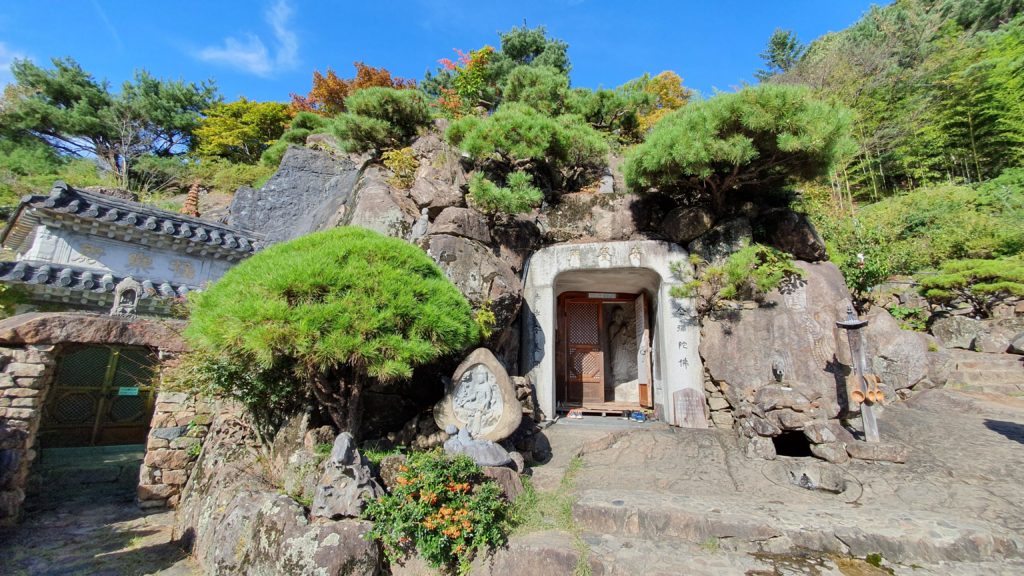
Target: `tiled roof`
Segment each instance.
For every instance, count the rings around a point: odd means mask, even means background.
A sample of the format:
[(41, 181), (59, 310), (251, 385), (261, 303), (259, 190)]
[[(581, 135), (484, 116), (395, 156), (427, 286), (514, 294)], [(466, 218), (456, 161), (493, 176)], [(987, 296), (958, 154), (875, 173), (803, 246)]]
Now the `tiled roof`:
[(0, 241), (6, 246), (12, 233), (18, 237), (18, 223), (26, 209), (61, 217), (69, 216), (102, 224), (133, 228), (141, 232), (164, 236), (189, 243), (199, 244), (236, 254), (241, 258), (245, 258), (262, 247), (262, 235), (216, 223), (108, 196), (75, 189), (62, 182), (57, 181), (49, 196), (36, 195), (24, 196), (18, 210), (0, 237)]
[[(65, 288), (72, 290), (99, 293), (113, 293), (115, 288), (125, 277), (74, 266), (18, 261), (20, 262), (0, 262), (0, 281)], [(163, 298), (171, 298), (180, 297), (199, 289), (198, 287), (166, 282), (156, 282), (143, 278), (136, 278), (142, 285), (146, 297)]]

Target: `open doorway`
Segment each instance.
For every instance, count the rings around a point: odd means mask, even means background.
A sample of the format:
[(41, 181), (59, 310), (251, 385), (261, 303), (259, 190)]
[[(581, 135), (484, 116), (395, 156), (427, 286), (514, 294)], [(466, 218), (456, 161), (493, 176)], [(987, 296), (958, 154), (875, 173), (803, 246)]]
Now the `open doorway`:
[(556, 332), (556, 396), (559, 412), (580, 407), (583, 411), (602, 412), (627, 411), (653, 407), (650, 314), (647, 295), (643, 292), (638, 293), (572, 292), (561, 293), (558, 298), (558, 324)]

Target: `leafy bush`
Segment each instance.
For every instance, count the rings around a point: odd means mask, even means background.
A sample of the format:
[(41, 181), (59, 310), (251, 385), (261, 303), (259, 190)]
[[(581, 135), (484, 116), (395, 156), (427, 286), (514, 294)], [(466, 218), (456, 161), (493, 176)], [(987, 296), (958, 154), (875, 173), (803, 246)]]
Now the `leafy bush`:
[(486, 118), (468, 117), (453, 122), (446, 134), (448, 141), (470, 155), (478, 165), (503, 177), (514, 171), (528, 171), (535, 177), (534, 182), (552, 189), (568, 190), (577, 189), (591, 179), (602, 165), (609, 148), (603, 137), (578, 116), (568, 115), (551, 118), (524, 104), (512, 103), (501, 106), (493, 115)]
[(411, 187), (415, 179), (415, 174), (419, 166), (419, 162), (415, 158), (414, 152), (411, 147), (394, 150), (390, 150), (383, 153), (382, 158), (383, 163), (393, 174), (388, 178), (388, 182), (396, 188), (407, 189)]
[(287, 104), (276, 102), (255, 102), (242, 97), (237, 101), (229, 103), (216, 103), (206, 110), (195, 131), (196, 143), (192, 152), (201, 157), (219, 157), (235, 162), (253, 164), (259, 161), (264, 150), (275, 143), (282, 134), (291, 119), (292, 114)]
[(663, 194), (678, 196), (688, 201), (708, 201), (718, 214), (726, 213), (728, 197), (779, 188), (792, 183), (825, 175), (838, 158), (853, 151), (854, 144), (850, 137), (850, 113), (844, 109), (813, 98), (806, 87), (780, 85), (760, 85), (732, 93), (719, 94), (707, 100), (689, 104), (659, 121), (645, 141), (628, 155), (624, 169), (627, 185), (642, 192), (652, 188)]
[(284, 132), (277, 141), (263, 152), (260, 158), (260, 163), (266, 166), (278, 167), (289, 144), (304, 146), (308, 135), (325, 132), (329, 129), (329, 121), (315, 113), (304, 111), (296, 114), (291, 123), (289, 129)]
[(247, 186), (260, 187), (274, 173), (275, 168), (263, 165), (241, 164), (229, 162), (223, 159), (211, 158), (195, 163), (191, 170), (191, 177), (198, 180), (209, 189), (225, 193), (234, 193), (240, 186)]
[(945, 263), (935, 275), (919, 275), (919, 291), (929, 302), (949, 305), (958, 302), (965, 302), (971, 306), (975, 315), (981, 318), (990, 318), (994, 305), (1009, 298), (1024, 297), (1024, 257), (1019, 256), (1014, 258), (996, 259), (976, 259), (958, 260)]
[[(206, 386), (247, 400), (248, 405), (305, 399), (311, 394), (338, 428), (359, 436), (362, 412), (360, 395), (371, 379), (383, 383), (410, 377), (414, 367), (465, 348), (479, 338), (469, 303), (426, 254), (412, 244), (360, 228), (343, 227), (316, 233), (270, 247), (235, 266), (205, 292), (197, 293), (190, 300), (191, 322), (184, 334), (193, 348), (235, 374), (251, 373), (251, 379), (206, 379)], [(295, 380), (274, 396), (268, 387), (281, 370)]]
[(397, 484), (388, 495), (369, 503), (364, 515), (375, 523), (369, 535), (383, 544), (386, 555), (393, 562), (400, 560), (415, 548), (421, 556), (436, 568), (461, 574), (468, 573), (470, 562), (475, 554), (502, 543), (507, 504), (502, 498), (500, 489), (493, 481), (486, 481), (480, 469), (467, 456), (448, 457), (439, 450), (410, 454), (397, 477)]
[(540, 205), (543, 198), (543, 192), (538, 188), (532, 185), (532, 176), (526, 172), (516, 171), (508, 175), (506, 187), (501, 187), (489, 180), (481, 172), (475, 172), (471, 177), (469, 183), (469, 198), (475, 207), (486, 213), (493, 213), (515, 214), (526, 213)]
[(928, 314), (923, 308), (910, 307), (906, 307), (898, 305), (888, 307), (888, 311), (893, 318), (899, 321), (901, 329), (923, 332), (927, 331), (927, 326)]
[(377, 151), (404, 147), (420, 128), (429, 125), (431, 117), (427, 101), (421, 91), (374, 87), (352, 93), (345, 101), (348, 112), (338, 115), (332, 129), (346, 151), (354, 152)]
[[(697, 315), (703, 317), (720, 307), (723, 301), (740, 299), (760, 300), (769, 292), (779, 286), (783, 279), (793, 276), (803, 277), (805, 272), (793, 263), (791, 255), (770, 247), (754, 243), (734, 253), (720, 264), (711, 265), (695, 254), (691, 255), (691, 264), (695, 266), (696, 272), (694, 279), (671, 289), (671, 296), (675, 298), (695, 298)], [(677, 262), (672, 265), (674, 274), (681, 275), (681, 263)]]

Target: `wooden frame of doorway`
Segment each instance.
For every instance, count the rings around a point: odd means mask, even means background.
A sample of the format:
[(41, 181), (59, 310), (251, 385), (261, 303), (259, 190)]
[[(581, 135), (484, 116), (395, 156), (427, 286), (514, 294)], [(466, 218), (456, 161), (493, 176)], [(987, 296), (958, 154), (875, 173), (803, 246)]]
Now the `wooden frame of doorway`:
[[(586, 412), (619, 412), (653, 407), (653, 395), (650, 312), (646, 294), (571, 291), (560, 294), (557, 300), (557, 319), (555, 353), (556, 406), (560, 409), (581, 408)], [(617, 302), (635, 304), (635, 321), (637, 325), (639, 403), (625, 403), (605, 400), (604, 352), (607, 347), (605, 331), (604, 304)], [(571, 361), (577, 362), (576, 374), (572, 374)], [(588, 328), (591, 322), (596, 326), (596, 333)]]

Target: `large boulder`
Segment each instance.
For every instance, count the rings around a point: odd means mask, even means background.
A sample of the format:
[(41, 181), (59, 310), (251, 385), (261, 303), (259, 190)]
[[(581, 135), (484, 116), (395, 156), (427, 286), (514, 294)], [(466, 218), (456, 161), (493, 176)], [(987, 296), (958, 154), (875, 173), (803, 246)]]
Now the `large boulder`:
[(679, 244), (685, 244), (699, 237), (710, 229), (713, 223), (713, 216), (710, 211), (702, 207), (678, 207), (669, 212), (661, 224), (661, 229), (668, 239)]
[(176, 539), (191, 547), (192, 557), (200, 566), (203, 574), (218, 575), (278, 574), (375, 575), (379, 573), (380, 555), (375, 544), (363, 538), (370, 528), (369, 522), (352, 519), (337, 521), (322, 520), (310, 522), (303, 506), (265, 481), (261, 473), (265, 465), (250, 424), (238, 416), (239, 409), (221, 406), (207, 438), (199, 461), (183, 492), (175, 528)]
[(578, 240), (597, 241), (613, 241), (647, 237), (649, 232), (657, 230), (667, 211), (666, 200), (655, 195), (641, 196), (630, 194), (607, 194), (587, 192), (562, 194), (557, 203), (545, 207), (539, 219), (546, 240), (553, 243)]
[(761, 214), (756, 223), (755, 230), (755, 239), (788, 253), (792, 254), (796, 259), (812, 262), (820, 261), (828, 259), (825, 243), (805, 214), (798, 213), (786, 208), (776, 208)]
[(471, 208), (449, 207), (443, 210), (435, 219), (430, 226), (429, 230), (431, 234), (445, 234), (464, 237), (486, 244), (491, 243), (491, 236), (487, 219), (479, 212)]
[(333, 226), (338, 223), (366, 165), (366, 159), (336, 158), (327, 152), (292, 146), (285, 152), (277, 172), (258, 190), (243, 186), (236, 193), (229, 208), (228, 225), (263, 233), (268, 244), (285, 241)]
[(522, 287), (519, 278), (513, 271), (509, 264), (497, 256), (483, 244), (466, 238), (444, 234), (425, 236), (422, 246), (445, 272), (447, 276), (460, 290), (476, 309), (488, 305), (496, 318), (495, 331), (500, 332), (510, 325), (517, 317), (521, 302)]
[(456, 206), (465, 206), (463, 188), (468, 180), (460, 162), (458, 153), (445, 143), (439, 134), (431, 132), (415, 141), (411, 146), (419, 164), (413, 184), (409, 192), (410, 198), (421, 208), (427, 209), (429, 217), (434, 218), (446, 208)]
[(807, 277), (786, 282), (780, 289), (768, 294), (763, 305), (750, 309), (738, 310), (726, 317), (706, 319), (703, 326), (700, 353), (711, 376), (717, 382), (725, 382), (723, 389), (733, 407), (744, 401), (753, 402), (757, 390), (774, 382), (778, 373), (783, 382), (800, 382), (810, 396), (826, 399), (829, 406), (838, 401), (837, 390), (845, 390), (845, 375), (849, 368), (840, 364), (840, 346), (847, 346), (834, 322), (845, 317), (850, 297), (841, 274), (834, 265), (826, 263), (813, 264), (797, 262)]
[(366, 228), (384, 235), (409, 240), (411, 236), (413, 225), (419, 217), (419, 211), (415, 203), (403, 193), (391, 187), (386, 181), (387, 177), (379, 167), (370, 167), (365, 170), (364, 174), (350, 200), (347, 212), (341, 221), (345, 224)]
[(752, 228), (749, 220), (745, 217), (736, 217), (720, 223), (693, 241), (689, 245), (689, 251), (699, 256), (707, 262), (715, 264), (719, 263), (733, 253), (748, 245), (752, 240)]
[(957, 315), (937, 319), (932, 323), (931, 332), (945, 348), (958, 348), (968, 350), (973, 349), (975, 339), (981, 329), (980, 321), (964, 316)]
[[(815, 416), (829, 418), (849, 405), (846, 395), (851, 363), (847, 334), (836, 326), (836, 321), (846, 318), (850, 296), (839, 270), (830, 263), (796, 263), (806, 273), (804, 278), (787, 280), (759, 306), (737, 310), (723, 316), (705, 319), (699, 351), (713, 380), (719, 382), (731, 405), (740, 406), (742, 402), (755, 403), (768, 397), (758, 398), (758, 390), (775, 385), (777, 379), (821, 408)], [(900, 330), (898, 323), (884, 309), (875, 309), (864, 332), (867, 345), (868, 369), (881, 377), (884, 390), (891, 394), (917, 386), (926, 387), (941, 386), (951, 370), (949, 354), (939, 350), (932, 338), (922, 333)], [(792, 427), (801, 417), (788, 414), (779, 414), (783, 427)], [(795, 411), (795, 406), (783, 407)]]
[(934, 337), (923, 333), (900, 329), (899, 323), (883, 308), (875, 307), (868, 314), (869, 325), (865, 329), (870, 370), (881, 378), (881, 388), (885, 393), (898, 392), (915, 387), (938, 387), (944, 385), (953, 367), (953, 361), (948, 351), (940, 347)]

